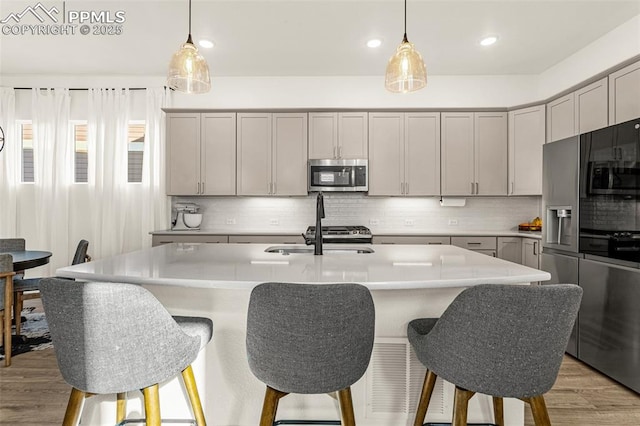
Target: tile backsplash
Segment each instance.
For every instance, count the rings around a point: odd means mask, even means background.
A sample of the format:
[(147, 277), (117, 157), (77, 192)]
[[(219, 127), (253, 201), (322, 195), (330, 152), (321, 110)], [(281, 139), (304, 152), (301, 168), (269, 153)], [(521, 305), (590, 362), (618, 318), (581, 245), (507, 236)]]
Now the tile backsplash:
[[(338, 194), (324, 193), (325, 215), (322, 225), (366, 225), (375, 233), (398, 233), (484, 231), (498, 231), (517, 230), (517, 225), (541, 215), (541, 197), (523, 197), (467, 198), (465, 207), (441, 207), (439, 198), (370, 197), (362, 194)], [(305, 197), (172, 197), (172, 203), (189, 202), (199, 204), (204, 218), (200, 229), (231, 233), (235, 232), (302, 233), (310, 225), (315, 223), (316, 194)]]

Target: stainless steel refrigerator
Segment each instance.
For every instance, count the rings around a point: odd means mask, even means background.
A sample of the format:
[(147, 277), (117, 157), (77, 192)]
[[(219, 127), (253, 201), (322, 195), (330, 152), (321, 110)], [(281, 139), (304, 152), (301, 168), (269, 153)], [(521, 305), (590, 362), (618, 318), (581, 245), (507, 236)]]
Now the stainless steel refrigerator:
[[(579, 258), (578, 243), (579, 177), (580, 153), (579, 138), (577, 136), (543, 145), (543, 195), (542, 199), (543, 219), (543, 230), (541, 264), (541, 269), (551, 274), (551, 280), (542, 284), (567, 283), (578, 284)], [(574, 356), (578, 356), (578, 321), (576, 321), (566, 352)]]

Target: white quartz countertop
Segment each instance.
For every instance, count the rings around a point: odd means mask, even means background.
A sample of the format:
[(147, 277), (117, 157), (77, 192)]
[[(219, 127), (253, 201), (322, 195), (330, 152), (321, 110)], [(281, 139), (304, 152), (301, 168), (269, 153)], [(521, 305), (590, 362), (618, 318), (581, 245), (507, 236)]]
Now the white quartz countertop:
[[(541, 239), (541, 232), (531, 232), (512, 230), (493, 231), (471, 230), (457, 230), (455, 231), (439, 232), (433, 231), (416, 231), (412, 232), (406, 231), (400, 232), (390, 231), (378, 232), (372, 231), (372, 235), (374, 236), (489, 236), (512, 237), (523, 237), (528, 238)], [(300, 231), (290, 230), (270, 231), (258, 230), (244, 230), (240, 231), (227, 229), (178, 230), (172, 230), (157, 230), (150, 233), (153, 235), (267, 235), (299, 235), (304, 234), (305, 230)]]
[[(88, 280), (218, 289), (250, 289), (263, 282), (327, 283), (355, 282), (363, 284), (371, 290), (392, 290), (401, 289), (466, 287), (484, 283), (505, 284), (525, 283), (550, 280), (549, 273), (453, 246), (401, 245), (357, 245), (358, 248), (369, 247), (375, 251), (369, 254), (347, 253), (330, 253), (331, 248), (345, 249), (346, 245), (325, 244), (325, 255), (268, 253), (264, 251), (272, 244), (199, 244), (173, 243), (72, 266), (60, 268), (55, 272), (58, 276)], [(287, 245), (287, 247), (310, 248), (304, 245)]]

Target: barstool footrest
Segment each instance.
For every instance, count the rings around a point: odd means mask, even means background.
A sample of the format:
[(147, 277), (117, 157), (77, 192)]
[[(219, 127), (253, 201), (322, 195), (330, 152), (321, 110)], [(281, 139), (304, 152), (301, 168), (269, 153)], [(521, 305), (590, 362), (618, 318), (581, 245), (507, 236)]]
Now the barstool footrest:
[[(191, 419), (162, 419), (160, 424), (188, 424), (194, 426), (196, 426), (196, 421)], [(116, 424), (115, 426), (122, 426), (132, 424), (136, 424), (145, 425), (146, 420), (144, 419), (126, 419)]]
[(337, 420), (278, 420), (273, 423), (273, 426), (286, 425), (337, 425), (337, 426), (341, 425), (341, 421)]
[[(439, 423), (427, 422), (429, 423), (424, 423), (423, 426), (450, 426), (453, 424), (451, 423)], [(496, 424), (490, 423), (467, 423), (468, 426), (497, 426)]]

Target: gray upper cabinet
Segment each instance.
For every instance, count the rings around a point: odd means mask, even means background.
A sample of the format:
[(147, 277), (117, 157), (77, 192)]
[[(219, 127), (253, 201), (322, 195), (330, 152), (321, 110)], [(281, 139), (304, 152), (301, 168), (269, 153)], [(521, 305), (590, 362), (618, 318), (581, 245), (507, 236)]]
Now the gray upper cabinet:
[(236, 113), (169, 113), (166, 120), (167, 124), (167, 157), (166, 161), (167, 183), (167, 195), (235, 195), (236, 191), (235, 172), (235, 143), (236, 139), (235, 130)]
[(640, 61), (639, 61), (609, 75), (609, 124), (612, 125), (620, 123), (640, 117)]
[(442, 195), (507, 195), (507, 166), (508, 162), (507, 149), (507, 112), (488, 113), (442, 113), (442, 136), (441, 143), (442, 155), (441, 159)]
[(576, 91), (575, 92), (575, 134), (580, 134), (603, 128), (608, 126), (608, 80), (606, 77)]
[(239, 113), (237, 121), (237, 195), (279, 195), (286, 196), (307, 195), (307, 180), (306, 175), (307, 153), (307, 113)]
[(368, 114), (364, 112), (311, 112), (309, 116), (309, 159), (368, 159)]
[(394, 112), (392, 113), (369, 113), (369, 195), (382, 196), (419, 196), (438, 195), (440, 190), (440, 113), (410, 113)]
[(608, 86), (606, 77), (573, 92), (547, 103), (547, 120), (546, 124), (547, 142), (552, 142), (608, 126), (608, 109), (607, 100)]
[(542, 195), (542, 149), (545, 139), (545, 105), (509, 111), (509, 189), (509, 195)]
[(551, 142), (576, 135), (575, 116), (575, 94), (573, 93), (563, 96), (548, 103), (546, 110), (547, 115), (546, 120), (546, 141)]

